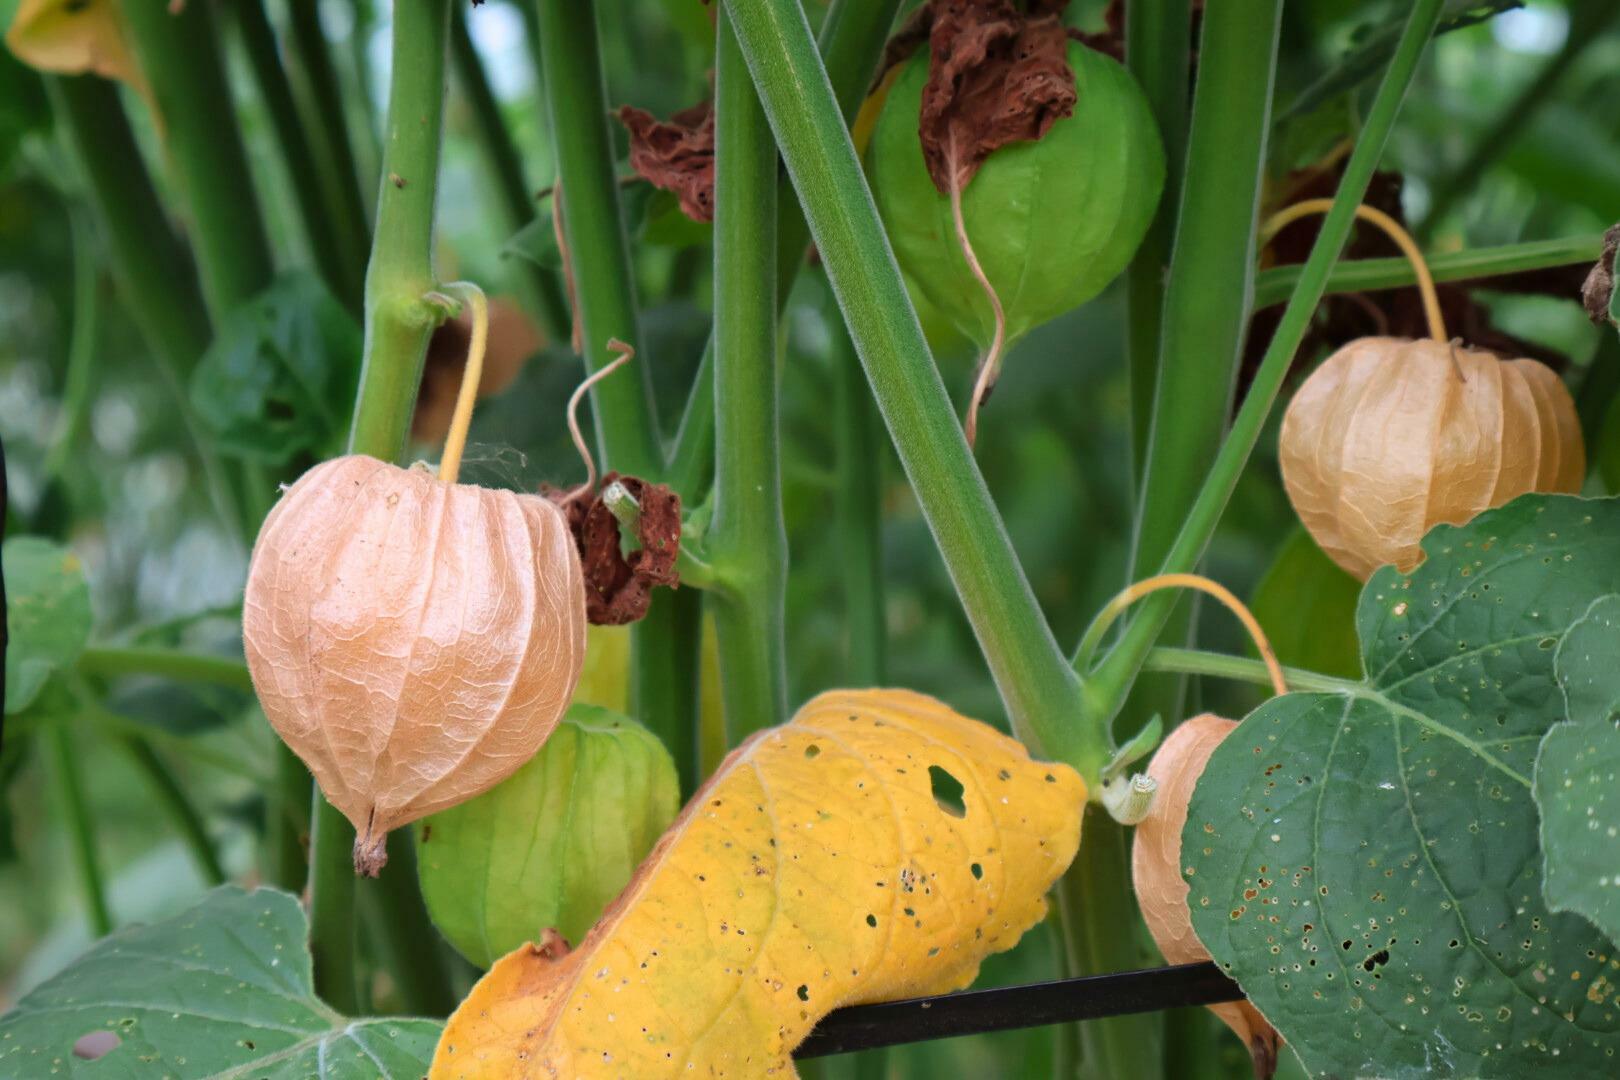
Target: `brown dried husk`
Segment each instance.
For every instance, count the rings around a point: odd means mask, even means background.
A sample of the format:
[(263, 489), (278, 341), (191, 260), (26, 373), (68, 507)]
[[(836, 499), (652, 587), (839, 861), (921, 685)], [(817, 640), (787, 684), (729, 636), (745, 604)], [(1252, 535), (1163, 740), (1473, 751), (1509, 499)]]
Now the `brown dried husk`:
[[(1187, 901), (1189, 887), (1181, 871), (1182, 834), (1194, 788), (1216, 747), (1237, 727), (1236, 722), (1208, 713), (1190, 718), (1172, 731), (1156, 752), (1146, 772), (1159, 783), (1148, 817), (1136, 826), (1132, 854), (1133, 885), (1147, 926), (1168, 964), (1204, 962), (1212, 958), (1193, 932)], [(1254, 1006), (1247, 1000), (1210, 1005), (1209, 1009), (1236, 1033), (1250, 1052), (1256, 1077), (1269, 1078), (1275, 1071), (1282, 1038)]]
[(1585, 475), (1585, 451), (1573, 399), (1556, 373), (1533, 359), (1500, 360), (1492, 353), (1430, 340), (1371, 337), (1355, 340), (1334, 354), (1303, 384), (1289, 406), (1282, 425), (1279, 450), (1282, 478), (1296, 513), (1321, 548), (1343, 568), (1365, 581), (1377, 567), (1392, 563), (1405, 573), (1421, 561), (1420, 540), (1437, 523), (1461, 524), (1526, 492), (1579, 492)]
[(585, 599), (578, 557), (561, 512), (545, 498), (440, 481), (424, 468), (405, 469), (357, 454), (328, 461), (304, 473), (268, 515), (254, 548), (244, 600), (244, 648), (259, 701), (276, 732), (310, 768), (328, 800), (354, 824), (356, 869), (374, 875), (383, 863), (387, 831), (477, 795), (501, 781), (532, 757), (559, 721), (572, 696), (585, 651)]

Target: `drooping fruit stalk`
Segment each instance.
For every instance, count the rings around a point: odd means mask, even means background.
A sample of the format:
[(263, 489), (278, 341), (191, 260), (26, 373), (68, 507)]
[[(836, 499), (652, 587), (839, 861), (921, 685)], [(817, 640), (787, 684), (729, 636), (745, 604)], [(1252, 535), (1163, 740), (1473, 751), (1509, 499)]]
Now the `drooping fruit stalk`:
[(355, 825), (355, 869), (374, 876), (385, 862), (388, 831), (489, 789), (530, 759), (567, 708), (584, 657), (585, 601), (579, 560), (563, 514), (546, 498), (458, 484), (456, 474), (480, 377), (487, 312), (476, 289), (463, 288), (474, 311), (474, 332), (461, 394), (438, 477), (424, 467), (401, 468), (360, 454), (318, 464), (292, 485), (267, 517), (254, 548), (244, 600), (243, 643), (256, 690), (270, 724), (312, 770), (325, 795)]
[[(1333, 560), (1363, 581), (1385, 563), (1410, 571), (1421, 558), (1420, 540), (1436, 523), (1463, 524), (1481, 512), (1529, 492), (1579, 492), (1585, 477), (1585, 450), (1573, 399), (1557, 374), (1533, 359), (1504, 359), (1449, 339), (1423, 255), (1397, 222), (1373, 208), (1361, 206), (1357, 215), (1388, 232), (1414, 264), (1433, 340), (1364, 337), (1342, 347), (1309, 377), (1289, 404), (1280, 432), (1279, 455), (1285, 488), (1306, 529)], [(1329, 200), (1307, 200), (1281, 211), (1264, 225), (1267, 237), (1299, 217), (1328, 210)]]

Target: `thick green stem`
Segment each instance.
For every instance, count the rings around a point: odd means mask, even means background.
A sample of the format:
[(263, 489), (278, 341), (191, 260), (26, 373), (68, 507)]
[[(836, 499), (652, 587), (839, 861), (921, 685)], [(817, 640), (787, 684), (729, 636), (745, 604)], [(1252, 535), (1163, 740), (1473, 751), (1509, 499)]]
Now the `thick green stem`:
[(313, 779), (306, 766), (289, 747), (277, 739), (274, 782), (266, 797), (266, 832), (261, 855), (261, 873), (268, 883), (292, 892), (300, 892), (309, 878), (310, 811), (312, 806)]
[(787, 703), (784, 619), (787, 549), (780, 494), (776, 354), (776, 154), (769, 127), (726, 14), (719, 15), (715, 82), (716, 112), (714, 381), (716, 402), (715, 509), (704, 550), (724, 585), (711, 598), (719, 644), (727, 737), (734, 746), (751, 732), (786, 721)]
[(1132, 456), (1134, 483), (1141, 485), (1153, 413), (1166, 279), (1172, 250), (1186, 148), (1192, 17), (1190, 0), (1139, 0), (1126, 6), (1126, 64), (1144, 90), (1165, 148), (1167, 169), (1163, 194), (1155, 218), (1132, 260), (1125, 279), (1127, 306), (1127, 347), (1130, 373)]
[(136, 738), (126, 738), (123, 742), (137, 767), (148, 780), (158, 801), (172, 819), (205, 881), (211, 886), (224, 884), (228, 879), (212, 840), (208, 835), (204, 819), (166, 764), (146, 741)]
[(405, 1011), (414, 1016), (447, 1017), (456, 1005), (449, 969), (437, 934), (430, 929), (431, 924), (418, 885), (416, 854), (412, 829), (395, 829), (387, 839), (388, 860), (378, 880), (364, 882), (360, 899), (366, 911), (368, 927), (376, 933), (376, 941), (396, 982), (396, 989)]
[(262, 0), (243, 0), (231, 7), (237, 18), (244, 48), (271, 125), (284, 168), (285, 180), (291, 187), (305, 238), (318, 270), (333, 294), (354, 312), (361, 310), (364, 282), (363, 249), (345, 252), (341, 230), (322, 186), (311, 142), (298, 113), (290, 81), (282, 62), (279, 46)]
[(250, 673), (244, 662), (231, 658), (162, 647), (140, 646), (90, 646), (80, 654), (77, 666), (81, 673), (102, 677), (133, 675), (152, 675), (179, 682), (220, 685), (246, 691), (253, 689)]
[(850, 687), (882, 686), (885, 678), (886, 630), (885, 590), (882, 560), (882, 477), (886, 454), (882, 441), (882, 422), (869, 393), (860, 362), (837, 308), (829, 296), (827, 316), (831, 338), (829, 360), (834, 388), (834, 436), (837, 482), (835, 513), (843, 586), (846, 644), (844, 678)]
[[(472, 118), (472, 129), (494, 187), (506, 231), (513, 234), (535, 217), (535, 200), (524, 176), (522, 159), (506, 125), (460, 6), (452, 7), (450, 59), (455, 78)], [(557, 274), (526, 259), (515, 260), (529, 299), (548, 337), (558, 341), (569, 335), (571, 315)]]
[[(847, 126), (863, 101), (897, 11), (900, 0), (833, 0), (822, 22), (818, 44), (828, 76)], [(702, 357), (671, 455), (670, 483), (688, 499), (696, 500), (708, 482), (712, 457), (714, 417), (713, 368), (714, 341), (712, 337)], [(777, 298), (779, 312), (804, 264), (810, 229), (788, 178), (779, 183), (777, 228), (778, 246)]]
[(1078, 725), (1081, 684), (1060, 653), (1014, 553), (1004, 527), (966, 442), (927, 346), (880, 223), (843, 118), (799, 5), (793, 0), (727, 0), (728, 11), (882, 414), (988, 663), (1016, 733), (1039, 752), (1077, 765), (1094, 782), (1108, 753), (1101, 728)]
[[(1416, 0), (1339, 186), (1332, 211), (1327, 215), (1292, 296), (1246, 396), (1175, 541), (1158, 568), (1158, 573), (1191, 571), (1199, 562), (1259, 437), (1313, 313), (1322, 296), (1329, 270), (1338, 259), (1385, 143), (1443, 7), (1443, 0)], [(1103, 723), (1117, 711), (1173, 610), (1176, 596), (1166, 590), (1147, 597), (1118, 643), (1093, 674), (1087, 686), (1087, 712), (1094, 722)]]
[(95, 76), (50, 77), (45, 80), (55, 116), (82, 168), (110, 256), (117, 286), (153, 356), (162, 379), (174, 397), (176, 413), (197, 454), (213, 506), (222, 524), (240, 535), (241, 517), (233, 488), (209, 437), (203, 433), (191, 408), (186, 378), (208, 344), (210, 335), (207, 314), (190, 257), (173, 230), (142, 157), (115, 84)]
[(73, 246), (74, 291), (66, 369), (63, 381), (61, 411), (41, 472), (49, 479), (60, 479), (77, 453), (88, 420), (95, 390), (94, 380), (96, 349), (99, 333), (99, 274), (90, 227), (84, 211), (74, 203), (68, 209)]
[(310, 942), (316, 991), (327, 1004), (344, 1015), (355, 1016), (361, 1012), (356, 966), (355, 873), (351, 862), (355, 832), (343, 815), (324, 799), (317, 786), (313, 795), (309, 889)]
[(1135, 579), (1162, 562), (1200, 485), (1203, 468), (1219, 447), (1228, 415), (1252, 294), (1258, 206), (1263, 177), (1282, 0), (1251, 0), (1245, 3), (1212, 5), (1204, 16), (1185, 177), (1164, 312), (1151, 431), (1148, 440), (1130, 578)]
[[(305, 122), (312, 138), (321, 189), (337, 227), (337, 238), (345, 263), (361, 264), (370, 246), (370, 213), (351, 142), (344, 99), (319, 17), (317, 0), (287, 0), (288, 61), (301, 92)], [(357, 5), (355, 35), (361, 42), (369, 42), (370, 19), (363, 19)], [(364, 100), (371, 88), (362, 77), (356, 97)], [(362, 44), (357, 53), (363, 56), (365, 50)]]
[(165, 132), (165, 142), (189, 212), (192, 242), (200, 268), (204, 295), (215, 322), (268, 285), (274, 270), (269, 240), (254, 193), (254, 184), (220, 54), (211, 4), (131, 3), (123, 11)]
[[(1443, 282), (1479, 279), (1570, 265), (1590, 265), (1598, 259), (1602, 246), (1602, 234), (1588, 234), (1437, 254), (1426, 256), (1434, 281)], [(1374, 291), (1415, 285), (1415, 272), (1409, 260), (1399, 257), (1345, 261), (1334, 265), (1325, 283), (1324, 294)], [(1256, 310), (1287, 301), (1300, 280), (1303, 265), (1293, 264), (1262, 270), (1256, 278), (1255, 303)]]
[[(392, 73), (378, 216), (366, 284), (365, 354), (349, 445), (350, 451), (393, 461), (403, 452), (429, 337), (442, 310), (424, 297), (435, 284), (432, 256), (434, 217), (443, 115), (449, 0), (402, 0), (394, 8)], [(350, 824), (317, 791), (312, 804), (311, 927), (318, 990), (333, 1007), (352, 1014), (358, 1004), (354, 982), (355, 878), (351, 863), (354, 835)], [(415, 883), (392, 874), (386, 887), (415, 889)], [(417, 933), (421, 941), (435, 940), (424, 917)], [(395, 972), (401, 984), (415, 977), (414, 972)]]
[[(593, 372), (614, 359), (607, 343), (613, 338), (641, 348), (628, 248), (622, 218), (599, 51), (595, 0), (538, 0), (546, 99), (556, 157), (564, 235), (573, 273), (585, 364)], [(635, 364), (591, 388), (599, 457), (604, 468), (653, 479), (663, 474), (664, 460), (652, 399), (649, 359), (644, 350)]]
[(95, 827), (86, 796), (77, 745), (70, 724), (59, 717), (47, 730), (46, 741), (64, 824), (68, 831), (74, 859), (91, 929), (94, 936), (101, 937), (111, 932), (113, 924), (97, 853)]
[[(1272, 682), (1268, 666), (1261, 660), (1191, 649), (1159, 647), (1149, 652), (1142, 670), (1201, 675), (1247, 682), (1270, 687)], [(1364, 687), (1361, 683), (1292, 667), (1283, 667), (1283, 675), (1290, 691), (1354, 692)]]

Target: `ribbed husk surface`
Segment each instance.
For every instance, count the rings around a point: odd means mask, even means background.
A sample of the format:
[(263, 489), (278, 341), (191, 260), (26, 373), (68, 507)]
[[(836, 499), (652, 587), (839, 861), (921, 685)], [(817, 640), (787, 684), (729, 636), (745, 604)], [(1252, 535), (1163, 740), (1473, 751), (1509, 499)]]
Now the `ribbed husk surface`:
[(560, 512), (544, 498), (440, 481), (425, 469), (404, 469), (358, 454), (313, 467), (288, 490), (266, 519), (254, 549), (244, 601), (244, 646), (256, 691), (273, 728), (310, 768), (326, 796), (356, 827), (356, 869), (376, 873), (387, 831), (486, 791), (533, 757), (569, 704), (585, 652), (584, 587), (575, 547)]
[(1585, 473), (1585, 453), (1573, 399), (1556, 373), (1530, 359), (1500, 360), (1494, 354), (1433, 341), (1372, 337), (1352, 341), (1323, 363), (1300, 388), (1284, 416), (1279, 447), (1282, 475), (1289, 496), (1306, 529), (1333, 560), (1363, 581), (1385, 563), (1409, 571), (1420, 561), (1420, 540), (1438, 523), (1461, 524), (1526, 492), (1579, 492)]
[[(1181, 871), (1182, 835), (1193, 790), (1216, 747), (1238, 726), (1236, 722), (1208, 713), (1192, 717), (1174, 729), (1157, 750), (1146, 772), (1159, 783), (1150, 813), (1135, 829), (1132, 853), (1133, 886), (1150, 932), (1168, 964), (1185, 964), (1210, 960), (1210, 955), (1193, 932), (1187, 902), (1189, 887)], [(1250, 1002), (1242, 1001), (1210, 1005), (1210, 1010), (1238, 1035), (1250, 1053), (1257, 1076), (1269, 1077), (1275, 1070), (1281, 1037)]]

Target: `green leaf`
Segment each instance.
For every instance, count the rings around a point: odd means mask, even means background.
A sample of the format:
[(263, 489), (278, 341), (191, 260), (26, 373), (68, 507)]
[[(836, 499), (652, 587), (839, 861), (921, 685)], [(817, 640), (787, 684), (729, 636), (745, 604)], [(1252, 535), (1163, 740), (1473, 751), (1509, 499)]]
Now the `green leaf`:
[(1250, 606), (1283, 664), (1345, 678), (1360, 678), (1362, 671), (1354, 618), (1361, 584), (1324, 554), (1302, 526), (1295, 526), (1254, 592)]
[(552, 927), (571, 942), (580, 942), (678, 813), (680, 800), (674, 762), (660, 740), (635, 722), (601, 707), (575, 704), (534, 758), (494, 789), (426, 819), (417, 826), (419, 875), (424, 899), (439, 930), (468, 959), (483, 968)]
[(87, 1077), (232, 1077), (244, 1080), (367, 1080), (424, 1077), (442, 1026), (434, 1020), (380, 1018), (351, 1021), (333, 1012), (314, 996), (305, 914), (295, 898), (278, 890), (225, 887), (215, 890), (188, 912), (156, 924), (128, 928), (100, 941), (69, 968), (32, 991), (0, 1019), (0, 1075)]
[(524, 225), (506, 241), (501, 250), (502, 258), (517, 257), (525, 259), (543, 268), (558, 271), (562, 270), (561, 250), (557, 242), (552, 215), (549, 210), (540, 210), (535, 218)]
[(1615, 726), (1620, 707), (1620, 596), (1609, 596), (1596, 601), (1585, 617), (1570, 628), (1559, 646), (1555, 663), (1570, 719), (1553, 727), (1541, 744), (1535, 767), (1535, 799), (1541, 815), (1540, 840), (1545, 853), (1544, 897), (1551, 910), (1576, 912), (1592, 920), (1613, 942), (1620, 943), (1620, 729)]
[(34, 701), (52, 673), (73, 663), (87, 642), (93, 624), (88, 584), (77, 556), (63, 547), (40, 537), (22, 536), (6, 540), (0, 552), (0, 563), (4, 564), (8, 642), (5, 652), (5, 714), (22, 711)]
[(1195, 791), (1183, 840), (1193, 923), (1199, 937), (1316, 1075), (1516, 1077), (1611, 1075), (1620, 1046), (1620, 959), (1585, 919), (1551, 913), (1541, 895), (1542, 858), (1530, 782), (1537, 746), (1565, 711), (1553, 665), (1558, 641), (1599, 595), (1620, 591), (1620, 501), (1528, 495), (1461, 527), (1437, 526), (1423, 542), (1427, 560), (1409, 576), (1386, 566), (1366, 584), (1357, 614), (1368, 680), (1340, 693), (1290, 694), (1261, 706), (1216, 750)]
[(707, 245), (713, 241), (713, 224), (694, 221), (681, 210), (678, 199), (673, 193), (643, 185), (648, 193), (641, 211), (641, 222), (637, 237), (644, 243), (678, 249)]
[(232, 311), (192, 375), (190, 391), (194, 408), (221, 450), (270, 465), (285, 464), (301, 453), (325, 454), (345, 435), (357, 384), (362, 342), (359, 325), (312, 273), (301, 271), (280, 275), (263, 293)]

